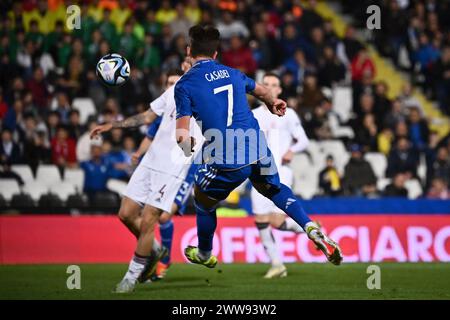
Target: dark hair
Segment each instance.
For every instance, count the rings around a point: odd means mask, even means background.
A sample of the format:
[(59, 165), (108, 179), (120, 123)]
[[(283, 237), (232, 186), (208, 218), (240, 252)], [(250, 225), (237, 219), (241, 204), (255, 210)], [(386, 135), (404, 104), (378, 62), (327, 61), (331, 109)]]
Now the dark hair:
[(66, 132), (68, 132), (68, 127), (66, 126), (67, 125), (61, 124), (57, 126), (56, 129), (57, 131), (64, 130)]
[(278, 74), (277, 74), (273, 72), (268, 72), (264, 74), (263, 78), (268, 77), (274, 77), (280, 81), (281, 83), (281, 80)]
[(73, 114), (77, 114), (78, 116), (80, 115), (80, 111), (77, 109), (71, 109), (69, 113), (69, 117), (73, 115)]
[(55, 110), (51, 111), (50, 111), (48, 115), (48, 117), (53, 116), (58, 116), (56, 117), (61, 118), (61, 116), (59, 112)]
[(174, 76), (181, 76), (185, 73), (180, 69), (178, 68), (174, 69), (170, 69), (167, 73), (167, 77)]
[(220, 35), (219, 30), (212, 26), (207, 26), (195, 25), (189, 29), (190, 44), (191, 54), (193, 57), (202, 56), (212, 57), (218, 49), (220, 42)]
[(13, 132), (10, 128), (6, 127), (1, 131), (2, 135), (5, 131), (6, 132), (12, 135), (13, 133)]

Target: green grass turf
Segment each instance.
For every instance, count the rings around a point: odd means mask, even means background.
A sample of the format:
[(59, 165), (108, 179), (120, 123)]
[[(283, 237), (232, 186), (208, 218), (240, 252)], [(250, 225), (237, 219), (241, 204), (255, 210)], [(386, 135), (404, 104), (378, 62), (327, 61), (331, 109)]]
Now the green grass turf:
[(338, 267), (328, 264), (294, 264), (288, 265), (289, 274), (287, 278), (267, 280), (261, 278), (268, 266), (263, 264), (220, 264), (214, 269), (208, 269), (201, 266), (185, 264), (176, 264), (171, 267), (166, 279), (154, 283), (139, 285), (134, 293), (117, 295), (111, 292), (116, 283), (120, 280), (126, 270), (126, 265), (113, 264), (81, 265), (81, 290), (68, 290), (66, 286), (66, 271), (67, 265), (4, 266), (0, 266), (0, 299), (234, 299), (412, 299), (450, 299), (450, 264), (440, 263), (403, 264), (389, 263), (379, 264), (381, 271), (381, 290), (368, 290), (366, 286), (367, 275), (366, 270), (368, 264), (357, 264), (345, 264)]

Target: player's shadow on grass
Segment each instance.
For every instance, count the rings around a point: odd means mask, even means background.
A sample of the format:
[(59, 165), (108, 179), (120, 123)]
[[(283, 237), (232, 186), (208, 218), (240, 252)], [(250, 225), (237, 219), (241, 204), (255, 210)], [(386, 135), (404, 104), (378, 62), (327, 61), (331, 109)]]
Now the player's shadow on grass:
[(187, 277), (171, 279), (166, 279), (141, 286), (140, 290), (148, 291), (157, 290), (171, 290), (180, 288), (181, 289), (186, 289), (187, 287), (192, 288), (202, 288), (204, 289), (209, 287), (222, 288), (227, 288), (230, 286), (225, 285), (216, 279), (210, 280), (203, 277), (194, 277), (190, 276), (192, 277)]
[(217, 289), (218, 288), (225, 288), (229, 287), (218, 283), (214, 283), (209, 285), (205, 282), (201, 283), (197, 283), (195, 284), (189, 283), (188, 287), (185, 283), (173, 283), (169, 285), (162, 286), (156, 285), (151, 284), (147, 286), (143, 286), (139, 288), (139, 291), (159, 291), (170, 290), (179, 289), (183, 291), (190, 290), (194, 288), (205, 289), (212, 287)]

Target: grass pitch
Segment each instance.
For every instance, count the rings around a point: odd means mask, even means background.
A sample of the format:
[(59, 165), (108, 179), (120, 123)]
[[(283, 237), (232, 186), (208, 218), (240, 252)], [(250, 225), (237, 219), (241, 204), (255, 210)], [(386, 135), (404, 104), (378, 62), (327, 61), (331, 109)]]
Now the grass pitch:
[(113, 294), (112, 290), (126, 270), (127, 265), (113, 264), (81, 265), (81, 290), (70, 290), (65, 286), (69, 274), (65, 273), (68, 265), (0, 266), (0, 299), (180, 299), (340, 299), (450, 299), (450, 264), (440, 263), (401, 264), (393, 263), (380, 263), (381, 273), (381, 290), (369, 290), (366, 285), (368, 275), (366, 271), (368, 264), (345, 264), (338, 267), (328, 264), (288, 264), (288, 278), (267, 280), (261, 278), (269, 266), (261, 264), (220, 264), (214, 269), (208, 269), (202, 266), (183, 264), (175, 264), (170, 268), (166, 279), (154, 283), (138, 285), (133, 294)]

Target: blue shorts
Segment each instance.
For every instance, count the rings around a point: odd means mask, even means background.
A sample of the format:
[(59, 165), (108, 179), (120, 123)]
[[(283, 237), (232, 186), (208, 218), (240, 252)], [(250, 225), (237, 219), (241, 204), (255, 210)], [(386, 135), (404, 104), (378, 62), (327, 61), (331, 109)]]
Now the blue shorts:
[(249, 179), (253, 183), (262, 183), (278, 189), (280, 188), (280, 178), (273, 158), (270, 154), (269, 156), (251, 164), (235, 169), (222, 169), (219, 167), (212, 164), (201, 164), (195, 175), (195, 183), (201, 192), (205, 194), (209, 197), (220, 201), (226, 199), (231, 191), (232, 191), (247, 179)]
[(192, 163), (187, 174), (184, 181), (182, 182), (174, 200), (174, 203), (177, 204), (178, 208), (177, 214), (179, 215), (183, 215), (186, 209), (187, 203), (190, 195), (191, 195), (194, 182), (194, 177), (195, 173), (200, 165), (195, 163)]

